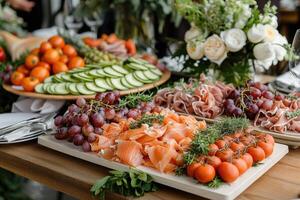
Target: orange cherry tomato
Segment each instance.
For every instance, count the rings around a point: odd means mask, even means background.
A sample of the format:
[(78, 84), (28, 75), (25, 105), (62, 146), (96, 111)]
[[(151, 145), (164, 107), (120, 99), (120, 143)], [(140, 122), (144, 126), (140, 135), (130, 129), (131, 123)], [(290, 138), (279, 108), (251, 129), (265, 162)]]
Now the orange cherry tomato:
[(233, 155), (233, 151), (230, 149), (225, 149), (227, 150), (222, 150), (217, 152), (216, 155), (218, 157), (223, 161), (230, 161), (232, 159)]
[(102, 39), (94, 39), (90, 37), (87, 37), (83, 39), (84, 43), (89, 46), (92, 47), (96, 47), (100, 46), (103, 41)]
[(251, 155), (249, 153), (246, 153), (240, 157), (246, 162), (248, 168), (252, 167), (253, 163), (253, 159)]
[(81, 58), (81, 57), (75, 56), (77, 57), (72, 57), (68, 63), (68, 67), (69, 69), (73, 69), (79, 67), (84, 67), (85, 65), (84, 59)]
[(260, 141), (256, 144), (263, 149), (265, 153), (265, 157), (267, 157), (271, 155), (273, 151), (273, 144), (262, 141)]
[(31, 69), (36, 66), (39, 61), (39, 57), (35, 55), (30, 54), (30, 55), (27, 56), (25, 60), (25, 64), (28, 69)]
[(30, 72), (29, 71), (25, 66), (26, 65), (21, 65), (15, 70), (24, 74), (24, 76), (28, 76)]
[(39, 48), (35, 48), (31, 50), (30, 53), (30, 54), (38, 56), (40, 52), (40, 49)]
[(51, 44), (53, 48), (63, 48), (65, 46), (65, 42), (63, 38), (57, 35), (56, 35), (54, 36), (53, 36), (48, 40), (50, 44)]
[(18, 86), (22, 84), (22, 82), (25, 77), (25, 75), (23, 73), (16, 71), (12, 73), (10, 77), (10, 79), (13, 84)]
[(265, 159), (265, 153), (263, 149), (261, 147), (257, 146), (258, 147), (251, 147), (248, 149), (248, 153), (252, 156), (254, 163), (261, 161)]
[(53, 73), (55, 74), (68, 71), (68, 69), (67, 65), (63, 63), (58, 61), (59, 62), (55, 62), (52, 67)]
[(275, 141), (272, 135), (268, 134), (266, 134), (265, 137), (265, 139), (267, 143), (271, 143), (273, 146), (275, 143)]
[(77, 52), (75, 48), (72, 46), (67, 44), (67, 45), (64, 46), (62, 50), (64, 55), (68, 56), (69, 57), (73, 57), (77, 56)]
[(207, 164), (211, 165), (212, 166), (216, 169), (218, 168), (218, 167), (222, 162), (220, 158), (216, 156), (211, 156), (207, 157), (207, 161), (206, 159)]
[(217, 145), (215, 144), (210, 144), (208, 148), (209, 150), (208, 155), (210, 156), (214, 156), (219, 149)]
[(212, 181), (215, 177), (216, 176), (216, 172), (214, 167), (208, 164), (201, 164), (201, 165), (197, 167), (194, 173), (194, 177), (201, 183), (208, 183)]
[(50, 49), (46, 51), (43, 57), (43, 61), (48, 62), (46, 63), (52, 64), (58, 61), (59, 61), (60, 57), (59, 52), (57, 50), (53, 49)]
[(118, 41), (118, 39), (116, 35), (112, 33), (113, 34), (110, 34), (106, 40), (109, 44), (116, 43), (114, 42)]
[(194, 173), (197, 167), (198, 167), (202, 164), (198, 163), (193, 163), (187, 166), (187, 175), (191, 177), (194, 177)]
[(240, 143), (234, 142), (233, 141), (230, 145), (230, 148), (235, 152), (236, 151), (240, 151), (244, 150), (245, 146), (243, 143), (239, 142)]
[(69, 60), (68, 56), (64, 55), (62, 55), (59, 60), (59, 61), (64, 63), (67, 64)]
[(105, 41), (108, 39), (108, 35), (106, 34), (102, 34), (101, 39)]
[(232, 164), (233, 164), (238, 168), (239, 172), (240, 176), (241, 175), (248, 169), (248, 165), (247, 165), (246, 161), (241, 158), (237, 158), (239, 159), (233, 159)]
[(52, 45), (48, 42), (44, 41), (46, 42), (42, 42), (40, 46), (40, 52), (43, 53), (44, 53), (48, 50), (52, 49)]
[(224, 147), (227, 146), (227, 143), (223, 140), (220, 139), (216, 141), (215, 143), (218, 147), (220, 149), (226, 148)]
[(38, 82), (43, 82), (46, 78), (50, 76), (50, 72), (45, 67), (41, 66), (38, 66), (36, 67), (31, 71), (30, 76), (33, 77), (37, 78), (40, 81)]
[(230, 136), (233, 138), (239, 138), (243, 135), (242, 134), (241, 132), (237, 132), (233, 134)]
[(31, 92), (33, 92), (36, 85), (39, 84), (39, 80), (37, 78), (33, 77), (27, 77), (22, 80), (22, 84), (24, 91)]
[(237, 167), (233, 164), (228, 162), (222, 162), (219, 166), (217, 171), (222, 180), (228, 183), (230, 183), (236, 180), (239, 176), (239, 171)]
[(39, 66), (44, 67), (49, 71), (51, 71), (51, 67), (48, 63), (41, 61), (36, 65)]

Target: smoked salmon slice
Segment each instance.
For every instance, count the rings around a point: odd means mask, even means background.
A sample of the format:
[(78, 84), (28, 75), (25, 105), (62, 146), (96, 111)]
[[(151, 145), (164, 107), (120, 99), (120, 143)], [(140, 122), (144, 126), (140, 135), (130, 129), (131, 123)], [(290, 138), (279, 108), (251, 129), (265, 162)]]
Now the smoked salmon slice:
[(143, 155), (141, 151), (142, 149), (142, 145), (134, 141), (121, 141), (117, 146), (116, 154), (120, 159), (123, 163), (130, 165), (135, 167), (141, 165), (143, 162)]

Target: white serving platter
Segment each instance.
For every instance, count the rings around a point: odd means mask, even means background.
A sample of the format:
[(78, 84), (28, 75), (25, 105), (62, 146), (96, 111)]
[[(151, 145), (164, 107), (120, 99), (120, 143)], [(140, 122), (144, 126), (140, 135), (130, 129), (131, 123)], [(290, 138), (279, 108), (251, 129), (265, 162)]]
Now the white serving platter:
[[(234, 182), (230, 184), (224, 184), (220, 187), (216, 189), (212, 189), (205, 186), (197, 183), (197, 181), (189, 177), (183, 176), (177, 176), (170, 174), (164, 174), (160, 172), (150, 168), (142, 166), (136, 168), (147, 173), (152, 176), (155, 182), (181, 190), (187, 192), (210, 199), (215, 200), (230, 200), (236, 198), (240, 194), (274, 165), (282, 158), (288, 153), (288, 146), (276, 143), (274, 149), (273, 154), (265, 160), (263, 164), (253, 167), (248, 170)], [(56, 140), (53, 135), (43, 135), (38, 138), (38, 142), (39, 144), (49, 148), (63, 153), (86, 161), (106, 167), (111, 169), (118, 170), (129, 171), (129, 166), (119, 163), (104, 159), (100, 157), (95, 153), (87, 153), (82, 151), (81, 148), (76, 146), (71, 143), (64, 141)]]

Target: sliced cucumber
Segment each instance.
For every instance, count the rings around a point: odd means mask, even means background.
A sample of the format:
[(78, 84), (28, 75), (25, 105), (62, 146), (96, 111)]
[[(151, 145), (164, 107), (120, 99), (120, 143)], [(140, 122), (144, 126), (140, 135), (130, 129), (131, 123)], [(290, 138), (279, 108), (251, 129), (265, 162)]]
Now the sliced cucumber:
[(159, 76), (162, 76), (163, 73), (158, 69), (156, 68), (154, 69), (150, 69), (150, 71)]
[(124, 76), (122, 79), (121, 77), (121, 81), (122, 85), (123, 85), (128, 88), (134, 88), (135, 86), (130, 85), (125, 78)]
[(43, 86), (43, 91), (46, 93), (48, 93), (48, 87), (52, 85), (54, 83), (44, 83)]
[(75, 78), (74, 78), (69, 74), (65, 74), (61, 75), (61, 77), (64, 81), (74, 83), (79, 82), (79, 80)]
[(94, 81), (96, 85), (97, 86), (103, 88), (107, 90), (113, 90), (113, 88), (109, 85), (107, 83), (105, 79), (97, 78), (99, 79), (95, 79), (95, 81)]
[(135, 71), (133, 74), (134, 77), (138, 80), (144, 83), (151, 83), (154, 81), (150, 79), (149, 79), (144, 75), (143, 71)]
[(147, 64), (148, 64), (148, 62), (142, 59), (134, 58), (135, 57), (132, 57), (128, 58), (128, 61), (142, 65)]
[(146, 77), (151, 80), (155, 80), (159, 78), (159, 76), (150, 71), (145, 71), (143, 72)]
[(113, 65), (112, 68), (114, 71), (124, 74), (124, 75), (129, 74), (129, 71), (128, 71), (124, 68), (118, 65)]
[(95, 92), (103, 92), (107, 90), (103, 88), (98, 86), (93, 82), (86, 82), (85, 85), (87, 88), (88, 89)]
[(53, 81), (53, 76), (51, 76), (47, 78), (44, 80), (44, 83), (52, 83)]
[(89, 82), (93, 81), (93, 79), (84, 77), (81, 76), (80, 73), (75, 73), (77, 74), (72, 74), (72, 78), (73, 77), (84, 82)]
[(139, 81), (135, 78), (134, 78), (132, 73), (131, 73), (127, 75), (126, 74), (125, 78), (127, 82), (131, 85), (136, 87), (140, 87), (143, 86), (143, 83)]
[(53, 83), (60, 83), (64, 82), (64, 80), (60, 78), (56, 75), (54, 75), (53, 78)]
[(94, 69), (88, 72), (90, 76), (91, 76), (95, 78), (100, 78), (104, 77), (104, 76), (96, 72), (100, 70), (98, 69)]
[(128, 67), (134, 70), (147, 70), (148, 68), (143, 65), (135, 63), (130, 63), (125, 66)]
[(64, 83), (60, 83), (56, 84), (55, 83), (52, 87), (51, 85), (51, 90), (54, 91), (54, 94), (62, 95), (66, 95), (70, 93), (69, 92), (66, 87), (66, 84)]
[(111, 78), (106, 78), (106, 82), (111, 88), (115, 89), (115, 88), (111, 81)]
[(43, 88), (43, 84), (39, 84), (35, 86), (35, 92), (40, 93), (45, 93), (44, 89)]
[(122, 86), (121, 79), (119, 78), (113, 78), (112, 77), (111, 82), (116, 89), (121, 90), (128, 90), (128, 88), (123, 85)]
[(107, 67), (102, 70), (107, 74), (109, 75), (107, 76), (114, 77), (123, 77), (123, 74), (117, 71), (110, 67)]
[(55, 90), (56, 84), (59, 84), (57, 83), (53, 84), (51, 84), (51, 85), (47, 87), (47, 92), (51, 94), (55, 94)]
[(84, 72), (90, 70), (89, 68), (75, 68), (67, 72), (70, 73), (71, 73), (71, 74)]
[(80, 94), (77, 89), (76, 85), (78, 84), (76, 83), (70, 83), (69, 85), (68, 83), (68, 88), (71, 94), (76, 95)]
[(103, 77), (105, 77), (108, 75), (102, 70), (104, 69), (97, 69), (96, 72), (100, 77), (101, 75), (101, 79)]
[(85, 67), (91, 69), (100, 68), (102, 67), (97, 64), (87, 64), (89, 65), (85, 65)]
[(95, 94), (95, 92), (90, 90), (86, 87), (84, 83), (77, 83), (76, 86), (77, 89), (80, 94), (86, 95), (90, 95)]

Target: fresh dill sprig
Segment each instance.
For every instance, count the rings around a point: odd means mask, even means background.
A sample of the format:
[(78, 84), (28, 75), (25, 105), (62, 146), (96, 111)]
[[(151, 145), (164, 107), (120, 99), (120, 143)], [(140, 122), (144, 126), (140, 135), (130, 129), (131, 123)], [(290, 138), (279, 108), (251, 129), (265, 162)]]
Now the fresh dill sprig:
[(141, 124), (146, 124), (150, 126), (152, 126), (154, 122), (161, 124), (163, 121), (164, 117), (163, 115), (149, 114), (151, 115), (146, 114), (142, 116), (142, 118), (136, 121), (130, 123), (130, 129), (140, 128), (143, 125)]
[(150, 102), (153, 98), (153, 93), (149, 94), (139, 93), (135, 93), (137, 94), (130, 94), (122, 98), (121, 99), (119, 103), (119, 107), (125, 107), (134, 108), (138, 106), (141, 102)]
[(186, 164), (190, 164), (194, 162), (195, 158), (200, 154), (207, 155), (209, 151), (209, 145), (214, 143), (217, 139), (227, 134), (231, 134), (246, 129), (249, 125), (249, 120), (245, 118), (233, 118), (227, 117), (229, 118), (225, 118), (209, 127), (206, 130), (200, 131), (195, 135), (190, 147), (189, 151), (184, 155), (184, 161)]
[(290, 119), (300, 116), (300, 109), (298, 109), (294, 111), (289, 111), (285, 113), (287, 114), (285, 114), (288, 119)]

